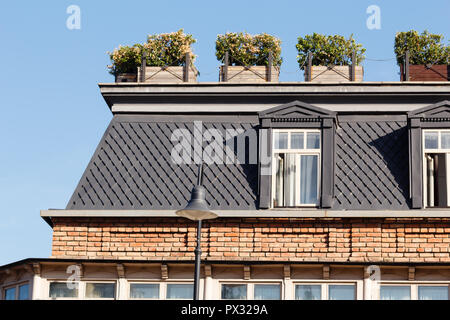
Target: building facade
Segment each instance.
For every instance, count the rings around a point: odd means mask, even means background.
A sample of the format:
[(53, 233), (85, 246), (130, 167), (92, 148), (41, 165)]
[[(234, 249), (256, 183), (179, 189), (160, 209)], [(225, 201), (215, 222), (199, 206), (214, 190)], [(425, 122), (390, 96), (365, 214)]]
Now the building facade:
[(186, 205), (197, 179), (197, 168), (203, 162), (207, 205), (220, 217), (203, 222), (200, 297), (206, 299), (448, 299), (450, 279), (450, 131), (450, 86), (448, 82), (363, 82), (359, 83), (192, 83), (170, 84), (128, 83), (100, 84), (100, 91), (114, 116), (65, 209), (41, 211), (41, 216), (53, 230), (51, 258), (22, 260), (0, 268), (1, 299), (192, 299), (193, 265), (197, 224), (174, 214)]

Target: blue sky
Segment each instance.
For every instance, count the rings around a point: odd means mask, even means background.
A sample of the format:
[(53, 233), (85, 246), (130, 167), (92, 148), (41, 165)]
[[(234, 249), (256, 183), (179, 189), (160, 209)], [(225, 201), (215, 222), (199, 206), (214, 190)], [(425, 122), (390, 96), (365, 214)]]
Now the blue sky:
[[(393, 0), (291, 1), (242, 0), (214, 1), (99, 1), (16, 1), (1, 1), (0, 8), (0, 38), (2, 42), (0, 53), (0, 104), (2, 115), (0, 130), (0, 204), (0, 265), (29, 257), (49, 257), (51, 253), (51, 228), (38, 216), (41, 209), (65, 207), (112, 116), (99, 92), (97, 83), (114, 81), (106, 69), (109, 59), (106, 53), (118, 46), (145, 41), (148, 34), (176, 31), (181, 28), (198, 40), (193, 49), (198, 56), (196, 65), (201, 73), (199, 81), (217, 81), (219, 64), (215, 57), (215, 37), (228, 31), (264, 32), (278, 36), (282, 41), (282, 56), (284, 60), (280, 77), (280, 81), (301, 81), (301, 73), (298, 68), (295, 45), (298, 36), (312, 33), (339, 34), (347, 36), (351, 34), (367, 49), (366, 56), (370, 59), (392, 59), (385, 61), (367, 60), (364, 64), (366, 81), (397, 81), (399, 77), (393, 53), (394, 32), (413, 29), (443, 34), (449, 39), (450, 24), (448, 18), (450, 1), (446, 0)], [(366, 8), (371, 5), (378, 5), (381, 10), (381, 30), (369, 30), (366, 26)], [(81, 30), (70, 30), (66, 28), (67, 7), (73, 4), (81, 8)]]

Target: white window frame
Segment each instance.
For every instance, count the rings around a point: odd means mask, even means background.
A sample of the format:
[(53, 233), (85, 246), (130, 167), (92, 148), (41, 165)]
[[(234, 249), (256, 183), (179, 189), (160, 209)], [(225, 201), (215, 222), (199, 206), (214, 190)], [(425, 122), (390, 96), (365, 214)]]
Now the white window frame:
[[(317, 129), (273, 129), (272, 138), (272, 186), (271, 207), (274, 208), (274, 201), (276, 189), (276, 154), (285, 153), (292, 153), (298, 155), (298, 159), (295, 161), (295, 165), (300, 173), (301, 159), (300, 155), (318, 155), (317, 164), (317, 198), (315, 203), (304, 204), (300, 203), (300, 197), (301, 193), (300, 188), (300, 174), (296, 175), (295, 180), (296, 190), (299, 190), (295, 194), (295, 207), (315, 207), (319, 205), (320, 197), (321, 178), (322, 136), (321, 130)], [(304, 133), (304, 149), (291, 149), (291, 133)], [(275, 133), (288, 133), (288, 139), (287, 149), (275, 149)], [(307, 141), (307, 133), (319, 133), (319, 149), (306, 149)]]
[(379, 300), (381, 297), (381, 286), (410, 286), (410, 300), (418, 300), (419, 296), (419, 286), (447, 286), (448, 290), (448, 294), (449, 300), (450, 302), (450, 282), (446, 281), (380, 281), (379, 284), (379, 290), (377, 299)]
[(254, 286), (257, 285), (279, 285), (280, 287), (280, 300), (284, 300), (284, 285), (282, 280), (269, 281), (221, 281), (223, 280), (219, 281), (218, 290), (218, 296), (220, 300), (229, 301), (238, 301), (240, 300), (232, 299), (222, 299), (222, 286), (225, 285), (246, 285), (247, 287), (247, 298), (242, 300), (254, 300)]
[(78, 286), (78, 296), (76, 297), (56, 297), (54, 298), (50, 296), (50, 284), (53, 283), (68, 283), (67, 279), (62, 280), (52, 279), (47, 281), (47, 291), (46, 289), (47, 294), (47, 298), (51, 300), (77, 300), (82, 299), (82, 291), (81, 286), (82, 288), (81, 281), (75, 281), (75, 282)]
[(3, 289), (3, 300), (6, 300), (6, 290), (10, 289), (15, 288), (15, 296), (14, 300), (19, 300), (19, 290), (20, 286), (27, 285), (28, 285), (28, 293), (27, 300), (30, 300), (31, 292), (30, 293), (31, 286), (29, 281), (23, 281), (25, 282), (21, 282), (14, 284), (6, 286)]
[(295, 281), (293, 282), (292, 291), (293, 289), (292, 296), (295, 301), (296, 299), (296, 286), (299, 285), (320, 285), (321, 289), (321, 300), (329, 300), (329, 286), (332, 285), (350, 286), (350, 285), (354, 286), (354, 300), (358, 300), (358, 285), (357, 281), (344, 281), (340, 282), (336, 281), (325, 282), (315, 281)]
[[(423, 184), (423, 208), (433, 208), (437, 206), (427, 206), (428, 199), (427, 176), (427, 162), (426, 153), (435, 153), (446, 154), (446, 161), (449, 165), (447, 168), (446, 177), (447, 182), (450, 184), (450, 149), (445, 149), (441, 148), (441, 136), (442, 132), (450, 133), (450, 129), (422, 129), (422, 150)], [(426, 133), (430, 133), (431, 132), (438, 132), (438, 149), (425, 149), (425, 137)], [(447, 206), (448, 208), (450, 205), (450, 186), (447, 189), (447, 197), (448, 201)]]

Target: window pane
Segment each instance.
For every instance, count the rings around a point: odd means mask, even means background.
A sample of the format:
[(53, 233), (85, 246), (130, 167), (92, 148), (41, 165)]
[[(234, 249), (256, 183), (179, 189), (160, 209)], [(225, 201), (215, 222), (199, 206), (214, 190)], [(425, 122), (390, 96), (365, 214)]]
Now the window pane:
[(130, 298), (137, 299), (159, 299), (159, 284), (131, 284), (130, 287)]
[(329, 288), (329, 300), (355, 300), (355, 286), (353, 285), (330, 285)]
[(291, 133), (291, 144), (290, 149), (304, 149), (304, 133)]
[(243, 284), (223, 284), (222, 287), (222, 299), (236, 299), (243, 300), (247, 298), (247, 285)]
[(317, 199), (318, 167), (318, 155), (301, 155), (300, 166), (300, 193), (300, 200), (301, 204), (313, 204), (317, 203)]
[(86, 297), (89, 298), (115, 298), (115, 284), (113, 283), (86, 283)]
[(6, 289), (5, 292), (5, 300), (14, 300), (16, 299), (15, 294), (16, 296), (16, 288), (14, 287), (12, 288)]
[(321, 286), (319, 285), (296, 285), (295, 292), (295, 296), (297, 300), (321, 300)]
[(29, 298), (29, 284), (19, 285), (19, 300), (28, 300)]
[(320, 147), (320, 133), (316, 132), (308, 132), (307, 135), (307, 149), (319, 149)]
[(281, 286), (277, 284), (273, 285), (263, 285), (255, 284), (254, 287), (254, 299), (257, 300), (280, 300), (281, 298)]
[(441, 148), (446, 149), (450, 149), (450, 132), (441, 132)]
[(381, 286), (380, 289), (380, 299), (383, 300), (410, 300), (410, 286)]
[(63, 283), (52, 282), (50, 285), (49, 296), (52, 298), (74, 298), (78, 297), (78, 284), (73, 284), (74, 288), (70, 289), (68, 286), (68, 283)]
[(448, 286), (419, 286), (418, 291), (418, 299), (421, 300), (448, 300), (448, 293), (449, 289)]
[(438, 147), (438, 132), (425, 132), (425, 148), (428, 149), (437, 149)]
[(282, 133), (278, 132), (274, 132), (274, 149), (287, 149), (288, 145), (288, 133), (286, 132)]
[(193, 285), (191, 284), (168, 284), (167, 287), (167, 299), (192, 299), (193, 297)]

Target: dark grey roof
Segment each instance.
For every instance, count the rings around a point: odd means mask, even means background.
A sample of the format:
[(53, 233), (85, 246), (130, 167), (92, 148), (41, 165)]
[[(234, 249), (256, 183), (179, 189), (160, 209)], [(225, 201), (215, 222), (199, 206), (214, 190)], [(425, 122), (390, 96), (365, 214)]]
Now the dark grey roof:
[[(188, 134), (193, 132), (193, 121), (203, 119), (203, 129), (214, 128), (223, 132), (231, 128), (244, 130), (255, 129), (259, 126), (257, 118), (251, 121), (247, 118), (236, 116), (232, 120), (216, 117), (198, 115), (187, 117), (155, 116), (143, 115), (115, 115), (104, 135), (68, 204), (66, 209), (135, 209), (162, 210), (179, 209), (186, 204), (197, 177), (197, 164), (174, 164), (171, 159), (171, 150), (175, 143), (171, 141), (171, 134), (176, 129), (186, 129)], [(346, 209), (350, 210), (367, 209), (409, 209), (408, 142), (406, 115), (398, 116), (360, 116), (338, 116), (337, 120), (335, 160), (334, 195), (332, 209)], [(211, 209), (235, 209), (250, 210), (258, 208), (258, 166), (254, 164), (214, 164), (204, 166), (204, 185), (208, 191), (207, 201)]]
[[(191, 191), (197, 179), (197, 163), (175, 165), (171, 158), (172, 147), (178, 142), (171, 142), (172, 132), (176, 129), (185, 129), (193, 133), (193, 121), (185, 122), (173, 122), (168, 115), (165, 121), (155, 120), (152, 116), (144, 115), (134, 116), (116, 115), (111, 122), (68, 204), (66, 209), (178, 209), (184, 207), (189, 199)], [(211, 209), (256, 209), (257, 205), (258, 178), (256, 164), (212, 164), (205, 166), (203, 183), (207, 191), (207, 202)], [(225, 121), (220, 123), (203, 122), (203, 129), (214, 128), (223, 132), (227, 129), (250, 129), (258, 124)]]
[(384, 120), (377, 118), (368, 121), (364, 120), (371, 117), (361, 117), (347, 121), (341, 119), (336, 134), (335, 191), (334, 209), (409, 209), (409, 203), (408, 134), (406, 121), (397, 121), (400, 119)]

